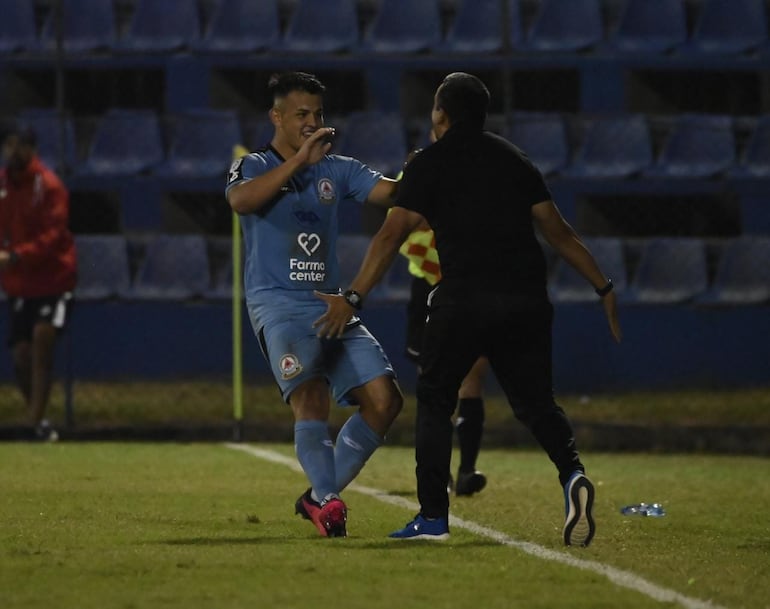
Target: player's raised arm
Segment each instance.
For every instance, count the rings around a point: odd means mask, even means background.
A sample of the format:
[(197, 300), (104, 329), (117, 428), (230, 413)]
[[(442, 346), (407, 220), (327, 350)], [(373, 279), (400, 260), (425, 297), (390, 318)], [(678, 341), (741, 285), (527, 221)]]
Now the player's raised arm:
[(243, 159), (234, 163), (231, 169), (229, 179), (230, 183), (236, 184), (227, 190), (227, 200), (233, 210), (240, 214), (246, 214), (258, 211), (276, 196), (284, 184), (289, 181), (294, 174), (308, 166), (319, 162), (330, 149), (332, 144), (327, 140), (334, 135), (334, 129), (330, 127), (323, 127), (315, 131), (311, 136), (307, 138), (297, 152), (288, 158), (279, 166), (251, 179), (242, 174)]

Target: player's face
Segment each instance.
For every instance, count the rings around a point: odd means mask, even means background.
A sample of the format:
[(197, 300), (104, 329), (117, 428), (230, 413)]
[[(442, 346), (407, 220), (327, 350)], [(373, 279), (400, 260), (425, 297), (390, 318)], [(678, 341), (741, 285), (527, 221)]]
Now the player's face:
[(321, 96), (299, 91), (293, 91), (282, 99), (277, 101), (272, 113), (276, 132), (277, 143), (287, 146), (296, 151), (301, 147), (305, 140), (311, 136), (316, 130), (324, 126), (323, 101)]

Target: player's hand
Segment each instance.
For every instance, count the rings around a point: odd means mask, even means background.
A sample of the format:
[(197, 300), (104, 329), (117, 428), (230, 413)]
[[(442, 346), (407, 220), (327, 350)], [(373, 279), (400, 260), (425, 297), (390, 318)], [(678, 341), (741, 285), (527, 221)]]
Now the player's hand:
[(335, 129), (331, 127), (324, 127), (316, 130), (303, 144), (296, 155), (305, 165), (312, 165), (317, 163), (330, 151), (332, 144), (331, 139), (335, 134)]
[(330, 294), (314, 291), (315, 296), (327, 303), (327, 311), (313, 323), (313, 327), (318, 329), (317, 336), (321, 338), (337, 338), (341, 337), (354, 313), (354, 309), (341, 294)]
[(617, 298), (614, 291), (611, 291), (603, 297), (602, 302), (608, 322), (610, 330), (616, 342), (620, 343), (622, 339), (622, 331), (621, 329), (617, 311)]

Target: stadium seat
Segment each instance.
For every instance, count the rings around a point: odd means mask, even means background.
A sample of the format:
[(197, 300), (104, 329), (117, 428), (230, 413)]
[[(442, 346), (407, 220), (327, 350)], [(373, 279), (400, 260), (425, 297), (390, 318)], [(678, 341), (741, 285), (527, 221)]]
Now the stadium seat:
[(659, 53), (666, 52), (684, 43), (688, 35), (684, 0), (626, 0), (615, 31), (608, 41), (608, 47), (618, 51), (642, 53)]
[(508, 130), (508, 139), (523, 151), (545, 176), (557, 172), (567, 165), (569, 157), (569, 147), (564, 119), (560, 114), (552, 113), (515, 112), (511, 115)]
[(0, 54), (13, 53), (21, 51), (36, 50), (39, 45), (35, 22), (35, 8), (34, 3), (27, 0), (0, 0), (0, 14), (2, 18), (0, 22)]
[[(594, 302), (598, 298), (593, 286), (566, 262), (562, 258), (558, 258), (549, 282), (549, 292), (553, 302)], [(623, 241), (618, 238), (585, 237), (583, 241), (594, 256), (603, 272), (612, 279), (616, 293), (621, 294), (625, 291), (627, 284), (626, 262)]]
[(441, 17), (438, 0), (380, 0), (377, 12), (365, 33), (361, 49), (378, 53), (411, 53), (424, 52), (440, 46), (442, 39)]
[(589, 123), (575, 158), (569, 167), (565, 168), (561, 173), (575, 177), (606, 178), (624, 178), (635, 174), (649, 167), (653, 160), (652, 145), (649, 127), (645, 117), (638, 115), (617, 117), (599, 117)]
[(601, 8), (598, 0), (542, 0), (538, 11), (525, 41), (525, 46), (531, 50), (540, 51), (574, 52), (589, 49), (603, 40), (603, 26)]
[(232, 298), (233, 278), (232, 241), (231, 237), (220, 238), (212, 237), (208, 239), (210, 268), (212, 279), (212, 286), (203, 294), (207, 299), (218, 300), (227, 300)]
[(130, 287), (130, 270), (126, 237), (122, 235), (83, 234), (75, 236), (76, 247), (78, 260), (78, 278), (75, 295), (78, 300), (96, 300), (112, 298), (126, 293)]
[(703, 0), (690, 40), (679, 49), (685, 52), (731, 54), (754, 51), (767, 45), (768, 41), (767, 17), (764, 0)]
[(196, 50), (211, 52), (256, 52), (271, 48), (277, 44), (280, 38), (280, 19), (277, 0), (220, 0), (212, 16), (208, 27), (202, 39), (193, 45)]
[(736, 147), (732, 119), (727, 116), (692, 114), (684, 114), (677, 118), (654, 165), (643, 173), (652, 177), (695, 178), (708, 178), (723, 173), (732, 167), (736, 160)]
[(106, 113), (100, 121), (90, 147), (87, 158), (77, 171), (77, 175), (90, 176), (121, 176), (134, 175), (149, 171), (163, 160), (164, 156), (159, 119), (153, 111), (113, 108)]
[(167, 161), (156, 168), (156, 175), (170, 177), (209, 177), (224, 176), (230, 164), (233, 146), (243, 142), (239, 120), (235, 112), (226, 110), (195, 109), (179, 113), (172, 118), (170, 145)]
[[(499, 0), (460, 0), (454, 19), (448, 31), (445, 40), (437, 49), (451, 52), (470, 53), (492, 53), (500, 51), (504, 48), (504, 41), (503, 37), (505, 26), (503, 11), (504, 4)], [(516, 47), (521, 41), (521, 30), (518, 0), (507, 0), (509, 13), (508, 19), (510, 42), (511, 47)]]
[(21, 113), (19, 117), (22, 122), (33, 128), (37, 136), (37, 145), (38, 155), (45, 164), (63, 174), (74, 169), (77, 163), (76, 142), (75, 129), (71, 118), (65, 115), (61, 120), (56, 110), (52, 109), (27, 109)]
[(394, 177), (399, 173), (407, 155), (408, 149), (404, 125), (400, 115), (392, 113), (372, 112), (354, 112), (348, 116), (345, 130), (337, 149), (341, 155), (351, 156), (390, 177)]
[(308, 53), (332, 53), (348, 51), (359, 43), (358, 22), (355, 0), (298, 0), (296, 7), (288, 23), (283, 40), (279, 45), (280, 50)]
[(162, 234), (154, 237), (147, 243), (144, 258), (138, 269), (133, 285), (124, 295), (129, 298), (154, 300), (159, 299), (181, 300), (203, 296), (210, 288), (210, 271), (206, 240), (202, 235), (172, 235)]
[[(113, 3), (102, 0), (63, 0), (61, 7), (62, 39), (63, 48), (66, 52), (79, 53), (113, 49), (117, 42), (116, 17), (113, 7)], [(41, 46), (47, 50), (56, 50), (57, 27), (55, 11), (51, 11), (44, 25), (41, 37)]]
[(135, 11), (125, 36), (118, 44), (119, 50), (141, 53), (168, 53), (188, 48), (197, 42), (201, 36), (197, 0), (136, 0)]
[(734, 177), (748, 177), (765, 178), (770, 177), (770, 115), (762, 115), (757, 121), (756, 125), (751, 133), (744, 152), (738, 164), (730, 171)]
[(698, 302), (704, 304), (720, 304), (731, 305), (758, 304), (770, 302), (770, 237), (762, 236), (739, 236), (728, 241), (725, 245), (720, 257), (712, 286), (703, 296), (698, 298)]
[(647, 240), (643, 245), (635, 275), (627, 290), (620, 296), (621, 300), (633, 303), (658, 304), (687, 302), (706, 291), (708, 283), (706, 251), (704, 242), (696, 238), (659, 237)]

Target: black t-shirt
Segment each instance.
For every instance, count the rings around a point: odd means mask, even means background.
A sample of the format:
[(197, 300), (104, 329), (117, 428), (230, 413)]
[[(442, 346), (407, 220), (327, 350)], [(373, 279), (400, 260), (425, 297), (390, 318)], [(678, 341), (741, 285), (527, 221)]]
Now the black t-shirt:
[(546, 264), (544, 254), (535, 234), (531, 212), (531, 206), (552, 198), (541, 174), (521, 150), (503, 138), (489, 132), (465, 128), (455, 125), (439, 140), (418, 154), (406, 168), (400, 186), (396, 205), (419, 213), (426, 218), (435, 233), (442, 274), (442, 285), (449, 289), (473, 289), (541, 298), (545, 296)]

